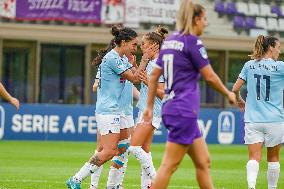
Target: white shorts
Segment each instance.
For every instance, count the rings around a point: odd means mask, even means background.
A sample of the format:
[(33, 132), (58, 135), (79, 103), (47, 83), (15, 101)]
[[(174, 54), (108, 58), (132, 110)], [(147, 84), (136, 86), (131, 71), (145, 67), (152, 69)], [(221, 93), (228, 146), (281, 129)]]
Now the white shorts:
[(130, 128), (134, 126), (134, 122), (133, 115), (127, 115), (121, 114), (121, 122), (120, 129), (125, 129)]
[(108, 115), (96, 114), (97, 129), (101, 136), (102, 135), (106, 135), (110, 133), (120, 133), (120, 129), (121, 121), (120, 115)]
[[(161, 125), (162, 118), (160, 117), (153, 117), (152, 121), (152, 125), (155, 129), (159, 129)], [(137, 123), (141, 123), (142, 121), (142, 117), (143, 113), (142, 116), (139, 112), (138, 116), (138, 120)]]
[(245, 138), (245, 144), (253, 144), (261, 142), (263, 142), (266, 147), (273, 147), (277, 145), (282, 143), (284, 138), (284, 122), (276, 122), (274, 123), (245, 123), (245, 135), (244, 140)]

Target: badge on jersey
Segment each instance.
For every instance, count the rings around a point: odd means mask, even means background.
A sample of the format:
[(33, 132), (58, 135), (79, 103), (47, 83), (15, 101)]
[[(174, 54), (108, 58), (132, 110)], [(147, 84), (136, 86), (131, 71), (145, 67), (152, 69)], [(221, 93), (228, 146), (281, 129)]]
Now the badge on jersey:
[(205, 47), (201, 47), (199, 50), (199, 51), (201, 55), (204, 59), (208, 59), (208, 57)]
[(125, 67), (123, 61), (121, 61), (117, 60), (117, 68), (122, 69)]
[(197, 40), (197, 44), (195, 45), (202, 45), (203, 44), (201, 40)]

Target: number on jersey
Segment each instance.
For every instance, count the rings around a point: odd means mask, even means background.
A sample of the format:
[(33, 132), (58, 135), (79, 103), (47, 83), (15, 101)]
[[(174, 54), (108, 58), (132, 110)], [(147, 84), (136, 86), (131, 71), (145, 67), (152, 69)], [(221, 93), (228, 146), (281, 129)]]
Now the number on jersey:
[(174, 55), (172, 54), (164, 54), (162, 58), (162, 59), (164, 63), (164, 70), (165, 84), (165, 88), (166, 90), (170, 90), (172, 86), (173, 82), (173, 67)]
[(266, 80), (265, 89), (265, 101), (269, 101), (270, 99), (270, 76), (264, 75), (262, 75), (254, 74), (254, 78), (256, 78), (256, 86), (257, 100), (260, 100), (261, 83), (261, 79), (262, 79)]

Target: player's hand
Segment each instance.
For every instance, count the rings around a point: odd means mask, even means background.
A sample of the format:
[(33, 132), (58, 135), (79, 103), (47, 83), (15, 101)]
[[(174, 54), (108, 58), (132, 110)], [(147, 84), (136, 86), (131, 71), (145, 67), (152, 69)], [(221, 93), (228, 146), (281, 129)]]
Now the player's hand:
[(149, 82), (148, 77), (148, 76), (145, 70), (141, 70), (141, 72), (139, 74), (139, 78), (147, 87), (148, 85), (148, 80)]
[(155, 43), (150, 46), (144, 51), (142, 59), (143, 58), (148, 59), (148, 60), (152, 58), (153, 56), (159, 52), (159, 45)]
[(136, 56), (134, 55), (128, 55), (127, 57), (129, 62), (134, 66), (136, 67), (137, 66), (136, 61)]
[(228, 100), (231, 105), (237, 105), (237, 101), (235, 93), (231, 92), (230, 91), (227, 95)]
[(142, 124), (151, 124), (152, 123), (153, 113), (152, 109), (146, 108), (143, 114), (142, 121), (141, 119)]
[(238, 106), (239, 107), (241, 112), (244, 112), (245, 110), (245, 101), (243, 99), (239, 99), (241, 100), (237, 102)]
[(10, 98), (9, 103), (16, 107), (17, 111), (19, 108), (20, 104), (18, 99), (13, 97), (11, 97), (11, 100)]
[(93, 92), (95, 93), (97, 89), (98, 85), (95, 81), (92, 87)]

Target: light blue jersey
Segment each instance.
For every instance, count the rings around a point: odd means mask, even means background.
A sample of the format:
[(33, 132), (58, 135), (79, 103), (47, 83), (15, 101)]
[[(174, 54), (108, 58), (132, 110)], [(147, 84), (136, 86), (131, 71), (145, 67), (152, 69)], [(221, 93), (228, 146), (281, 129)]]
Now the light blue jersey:
[(130, 81), (126, 80), (124, 90), (123, 88), (122, 94), (120, 100), (120, 109), (123, 114), (127, 116), (132, 115), (133, 115), (133, 85)]
[[(143, 113), (146, 108), (147, 104), (147, 96), (148, 88), (142, 81), (141, 83), (140, 94), (138, 103), (137, 104), (138, 109), (139, 107), (139, 112), (142, 113)], [(159, 117), (161, 116), (161, 112), (162, 100), (157, 97), (156, 96), (154, 101), (153, 116), (155, 117)], [(157, 59), (156, 59), (149, 61), (148, 66), (147, 64), (146, 71), (149, 79), (149, 77), (150, 77), (155, 65)], [(158, 82), (163, 83), (164, 83), (164, 77), (161, 75), (158, 81)]]
[(132, 67), (125, 56), (122, 59), (119, 55), (115, 50), (112, 50), (106, 54), (103, 59), (98, 71), (100, 72), (97, 75), (99, 79), (99, 84), (97, 93), (96, 114), (105, 114), (105, 115), (109, 114), (120, 115), (121, 113), (120, 107), (120, 102), (121, 96), (125, 86), (126, 80), (119, 75)]
[(240, 74), (239, 73), (239, 78), (247, 82), (247, 88), (248, 92), (246, 100), (245, 113), (245, 122), (251, 122), (255, 123), (260, 122), (284, 122), (284, 95), (284, 62), (280, 61), (275, 61), (271, 59), (263, 59), (259, 61), (254, 60), (248, 61), (244, 66)]

